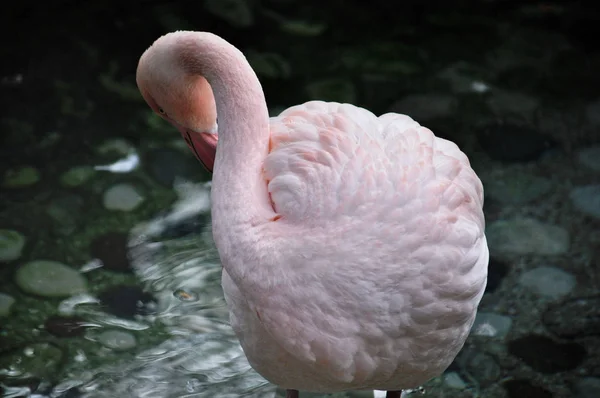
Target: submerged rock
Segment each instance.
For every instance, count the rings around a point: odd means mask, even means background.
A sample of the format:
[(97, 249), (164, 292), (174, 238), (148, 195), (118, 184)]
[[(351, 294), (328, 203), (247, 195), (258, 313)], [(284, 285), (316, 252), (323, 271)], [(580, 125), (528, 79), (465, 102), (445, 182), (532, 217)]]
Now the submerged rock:
[(462, 379), (458, 372), (452, 371), (453, 372), (448, 372), (443, 374), (444, 380), (444, 384), (450, 388), (452, 389), (459, 390), (464, 390), (468, 388), (468, 384)]
[(481, 336), (494, 337), (502, 339), (508, 334), (512, 326), (512, 319), (507, 316), (489, 312), (478, 312), (472, 328), (472, 332), (474, 335)]
[(95, 149), (99, 154), (106, 155), (113, 155), (124, 156), (129, 154), (135, 151), (135, 147), (130, 143), (126, 140), (121, 138), (114, 138), (105, 141), (99, 146)]
[(577, 187), (572, 190), (570, 194), (570, 198), (573, 204), (579, 211), (596, 219), (600, 219), (600, 184), (596, 184), (594, 185), (589, 185)]
[(32, 185), (36, 183), (40, 180), (40, 175), (39, 171), (35, 168), (31, 166), (20, 166), (22, 167), (7, 170), (4, 174), (3, 182), (2, 186), (10, 188), (17, 188), (24, 187)]
[(55, 223), (54, 226), (56, 230), (65, 235), (69, 235), (73, 233), (81, 220), (81, 217), (84, 206), (84, 201), (81, 197), (74, 195), (66, 195), (61, 197), (54, 199), (46, 209), (46, 214), (52, 218)]
[(514, 204), (521, 204), (531, 202), (542, 197), (551, 191), (552, 187), (552, 182), (548, 179), (524, 173), (520, 170), (508, 170), (500, 173), (495, 173), (487, 177), (483, 178), (486, 195), (493, 199), (503, 203)]
[(91, 166), (76, 166), (63, 173), (60, 177), (60, 181), (63, 186), (72, 187), (78, 186), (88, 181), (96, 172)]
[(7, 317), (9, 316), (11, 312), (11, 308), (15, 302), (16, 300), (11, 296), (7, 294), (1, 293), (0, 294), (0, 317)]
[(105, 191), (103, 197), (103, 203), (105, 208), (109, 210), (122, 211), (131, 211), (138, 207), (144, 200), (144, 197), (137, 191), (135, 187), (130, 184), (123, 183), (112, 186)]
[(564, 253), (569, 250), (570, 242), (570, 237), (568, 232), (563, 228), (558, 226), (542, 223), (534, 219), (528, 218), (516, 218), (512, 219), (495, 221), (486, 228), (486, 234), (490, 248), (490, 252), (500, 254), (525, 254), (556, 255)]
[(461, 365), (462, 368), (477, 381), (477, 383), (483, 387), (493, 384), (501, 377), (502, 371), (495, 358), (489, 354), (478, 350), (473, 347), (469, 347), (462, 350), (460, 355), (457, 360)]
[(312, 37), (321, 35), (327, 28), (326, 24), (321, 22), (317, 22), (310, 20), (300, 20), (280, 19), (279, 21), (281, 30), (292, 35), (297, 36)]
[(108, 330), (101, 332), (98, 336), (98, 341), (103, 345), (108, 348), (112, 349), (116, 351), (123, 351), (128, 350), (135, 347), (137, 343), (134, 335), (128, 332), (119, 330)]
[(19, 267), (15, 274), (15, 282), (21, 289), (27, 293), (45, 297), (67, 297), (87, 290), (87, 283), (84, 277), (76, 270), (66, 265), (59, 262), (46, 260), (35, 260), (27, 263)]
[(557, 299), (570, 293), (576, 287), (576, 280), (575, 276), (558, 268), (550, 267), (537, 267), (522, 274), (519, 279), (519, 284), (529, 291), (531, 291), (540, 296), (552, 299)]
[(579, 162), (587, 167), (593, 171), (600, 172), (600, 146), (596, 146), (587, 148), (580, 150), (578, 154), (578, 158)]
[(24, 235), (14, 230), (4, 229), (0, 229), (0, 262), (4, 262), (16, 260), (21, 256), (23, 248), (26, 242)]

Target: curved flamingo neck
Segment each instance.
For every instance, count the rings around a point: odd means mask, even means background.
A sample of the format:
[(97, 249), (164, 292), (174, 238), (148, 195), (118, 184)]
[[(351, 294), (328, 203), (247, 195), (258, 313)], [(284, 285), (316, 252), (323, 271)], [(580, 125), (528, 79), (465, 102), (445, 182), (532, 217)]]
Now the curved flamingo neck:
[(241, 241), (253, 235), (249, 230), (265, 223), (275, 215), (269, 199), (267, 189), (262, 170), (263, 161), (269, 151), (269, 117), (263, 90), (257, 77), (241, 52), (224, 40), (210, 33), (188, 32), (179, 32), (175, 46), (185, 72), (204, 76), (212, 87), (214, 93), (219, 123), (219, 136), (213, 173), (212, 200), (213, 235), (222, 258), (226, 262), (228, 253), (232, 254), (240, 249)]

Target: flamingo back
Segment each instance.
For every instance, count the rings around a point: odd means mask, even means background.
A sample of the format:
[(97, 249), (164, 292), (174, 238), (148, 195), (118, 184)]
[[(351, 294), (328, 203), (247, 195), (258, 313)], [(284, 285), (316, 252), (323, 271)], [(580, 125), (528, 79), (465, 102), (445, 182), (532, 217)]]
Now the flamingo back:
[(483, 189), (466, 156), (454, 143), (434, 136), (432, 132), (406, 115), (390, 113), (377, 117), (368, 110), (353, 105), (318, 101), (312, 101), (288, 109), (271, 120), (271, 150), (264, 163), (264, 170), (275, 211), (288, 221), (306, 224), (321, 224), (328, 221), (339, 223), (339, 217), (353, 217), (365, 220), (365, 216), (375, 217), (401, 209), (407, 215), (406, 206), (437, 206), (443, 202), (450, 206), (457, 206), (461, 200), (472, 200), (473, 211), (481, 210), (483, 199)]

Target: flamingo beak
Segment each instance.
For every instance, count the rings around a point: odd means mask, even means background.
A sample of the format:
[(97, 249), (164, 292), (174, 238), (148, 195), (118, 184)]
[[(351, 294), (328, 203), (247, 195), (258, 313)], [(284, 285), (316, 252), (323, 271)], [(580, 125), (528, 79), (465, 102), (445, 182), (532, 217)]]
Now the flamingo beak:
[(217, 134), (206, 132), (198, 132), (187, 129), (181, 126), (177, 126), (177, 127), (185, 141), (196, 157), (208, 171), (212, 173), (214, 165), (218, 138)]

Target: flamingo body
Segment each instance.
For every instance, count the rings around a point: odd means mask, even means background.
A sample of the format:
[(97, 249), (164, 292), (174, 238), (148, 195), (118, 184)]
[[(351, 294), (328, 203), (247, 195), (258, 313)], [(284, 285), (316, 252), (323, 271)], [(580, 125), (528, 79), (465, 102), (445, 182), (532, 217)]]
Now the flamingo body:
[[(484, 231), (483, 188), (467, 158), (454, 143), (437, 137), (406, 115), (389, 113), (379, 117), (354, 105), (313, 101), (289, 108), (277, 117), (267, 119), (265, 101), (253, 103), (262, 94), (257, 79), (239, 52), (223, 40), (209, 34), (179, 32), (158, 40), (147, 52), (160, 54), (198, 51), (210, 59), (193, 62), (191, 69), (203, 72), (215, 92), (216, 111), (219, 116), (219, 139), (214, 160), (213, 195), (213, 233), (223, 266), (222, 282), (234, 329), (252, 367), (264, 377), (283, 388), (316, 392), (333, 392), (354, 389), (398, 390), (415, 387), (444, 371), (462, 347), (472, 325), (486, 283), (488, 252)], [(158, 98), (152, 81), (145, 81), (144, 61), (139, 61), (138, 82), (150, 105)], [(174, 121), (180, 129), (186, 130), (185, 123)], [(209, 65), (222, 62), (221, 69)]]
[(485, 286), (488, 258), (486, 241), (483, 234), (482, 187), (465, 156), (454, 143), (438, 138), (407, 116), (390, 113), (378, 118), (369, 111), (351, 105), (315, 101), (290, 108), (271, 120), (271, 150), (264, 163), (265, 175), (275, 210), (282, 216), (274, 225), (280, 238), (270, 243), (269, 254), (298, 272), (289, 275), (266, 273), (253, 276), (264, 281), (263, 301), (249, 301), (228, 275), (223, 272), (223, 286), (231, 313), (231, 323), (252, 366), (270, 381), (285, 388), (322, 392), (356, 389), (396, 390), (416, 386), (441, 373), (455, 357), (466, 339)]

